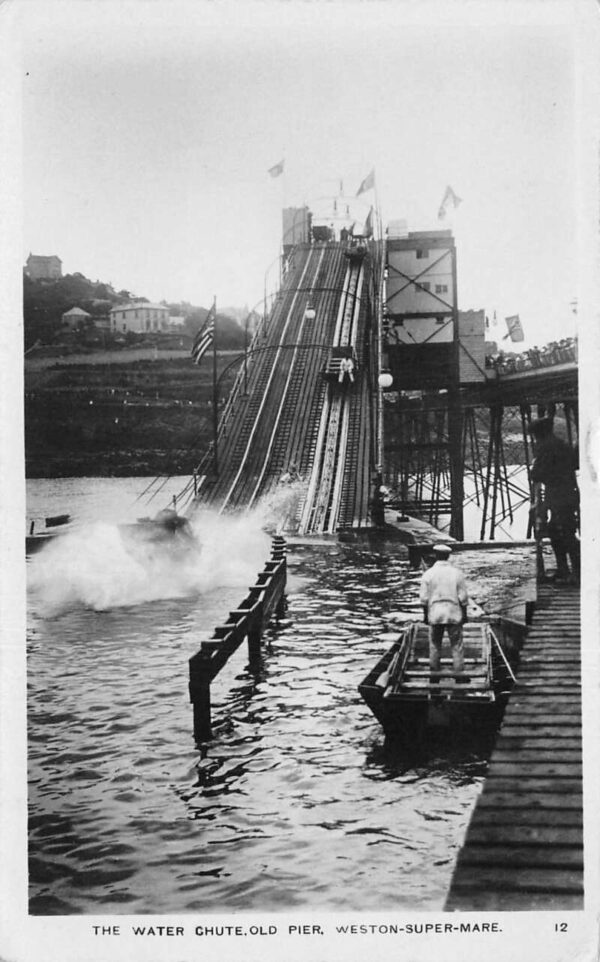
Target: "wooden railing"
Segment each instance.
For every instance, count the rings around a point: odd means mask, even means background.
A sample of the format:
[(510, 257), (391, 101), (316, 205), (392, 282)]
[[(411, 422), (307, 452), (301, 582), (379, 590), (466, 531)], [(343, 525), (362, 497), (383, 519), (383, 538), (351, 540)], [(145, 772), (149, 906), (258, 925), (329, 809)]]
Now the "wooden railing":
[(250, 666), (255, 665), (260, 661), (262, 633), (275, 615), (281, 615), (285, 607), (285, 593), (287, 569), (285, 553), (286, 549), (285, 538), (276, 535), (272, 543), (271, 560), (266, 562), (264, 570), (258, 575), (256, 584), (249, 589), (249, 593), (236, 610), (230, 612), (227, 621), (214, 629), (212, 638), (201, 643), (200, 650), (189, 659), (189, 690), (193, 711), (194, 738), (198, 741), (206, 741), (212, 737), (211, 701), (210, 686), (212, 681), (247, 637)]

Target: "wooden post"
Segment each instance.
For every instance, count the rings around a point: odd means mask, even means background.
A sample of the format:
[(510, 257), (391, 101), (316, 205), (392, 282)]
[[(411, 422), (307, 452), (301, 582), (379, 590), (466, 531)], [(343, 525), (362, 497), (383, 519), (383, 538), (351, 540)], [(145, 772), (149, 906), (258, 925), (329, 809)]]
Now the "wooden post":
[[(286, 565), (286, 553), (287, 547), (285, 539), (283, 536), (278, 535), (273, 537), (272, 542), (272, 559), (275, 561), (283, 561)], [(286, 602), (285, 593), (282, 591), (281, 597), (279, 599), (275, 611), (276, 616), (280, 618), (284, 616), (286, 609)]]
[(573, 438), (571, 418), (571, 406), (569, 402), (565, 401), (563, 405), (565, 417), (567, 433), (567, 440), (570, 447), (573, 447)]
[(212, 737), (211, 711), (210, 674), (208, 670), (208, 656), (201, 651), (190, 660), (190, 675), (189, 690), (193, 708), (193, 718), (194, 736), (197, 741), (206, 741)]
[(483, 503), (481, 523), (480, 538), (481, 541), (485, 540), (485, 532), (488, 514), (488, 507), (490, 496), (490, 485), (492, 481), (492, 470), (494, 451), (495, 425), (496, 423), (496, 405), (492, 404), (489, 409), (489, 428), (487, 458), (485, 481), (483, 492)]
[(464, 490), (464, 462), (462, 456), (463, 416), (460, 389), (460, 339), (457, 282), (456, 248), (453, 240), (450, 252), (452, 269), (453, 301), (452, 317), (453, 331), (452, 369), (448, 397), (448, 428), (450, 475), (450, 493), (451, 505), (450, 536), (461, 542), (464, 537), (463, 514)]
[(489, 534), (490, 540), (495, 540), (495, 530), (497, 523), (497, 510), (498, 488), (500, 480), (500, 454), (502, 442), (502, 424), (504, 408), (502, 404), (495, 405), (494, 438), (494, 453), (493, 470), (494, 472), (492, 490), (492, 505)]
[(248, 652), (250, 665), (253, 666), (260, 662), (262, 651), (261, 647), (262, 633), (262, 625), (261, 627), (260, 617), (251, 627), (248, 632)]
[[(527, 481), (530, 494), (530, 502), (532, 499), (532, 484), (530, 475), (531, 469), (531, 441), (529, 435), (529, 431), (531, 424), (531, 408), (529, 404), (521, 404), (520, 408), (522, 431), (523, 445), (527, 475)], [(529, 540), (534, 529), (534, 515), (530, 509), (528, 517), (526, 536)]]
[(277, 618), (283, 618), (286, 612), (287, 608), (287, 603), (285, 593), (282, 593), (276, 607), (275, 613)]
[(284, 537), (280, 535), (277, 535), (272, 538), (271, 556), (273, 560), (279, 560), (284, 558), (286, 554), (286, 541)]
[(525, 602), (525, 622), (527, 626), (531, 626), (536, 607), (536, 602), (529, 600)]
[(212, 736), (211, 713), (211, 705), (210, 682), (205, 681), (198, 685), (194, 692), (193, 699), (193, 714), (194, 736), (197, 741), (208, 741)]

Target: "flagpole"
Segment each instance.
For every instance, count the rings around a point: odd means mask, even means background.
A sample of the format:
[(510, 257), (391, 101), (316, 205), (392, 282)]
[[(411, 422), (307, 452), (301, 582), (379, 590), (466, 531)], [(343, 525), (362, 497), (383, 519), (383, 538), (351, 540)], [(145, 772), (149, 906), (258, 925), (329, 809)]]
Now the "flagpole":
[(385, 438), (383, 394), (380, 378), (383, 368), (383, 308), (383, 281), (385, 266), (385, 256), (383, 226), (378, 195), (375, 173), (373, 178), (374, 198), (374, 211), (376, 223), (376, 248), (378, 252), (377, 264), (378, 274), (377, 301), (376, 307), (377, 313), (377, 356), (376, 419), (376, 470), (383, 475), (384, 469), (384, 456)]
[[(282, 159), (283, 167), (281, 181), (281, 199), (280, 222), (281, 226), (283, 223), (283, 211), (286, 206), (287, 187), (286, 178), (287, 177), (285, 161), (285, 148), (282, 149)], [(279, 248), (280, 257), (279, 258), (279, 287), (281, 288), (283, 281), (283, 252), (282, 247), (284, 239), (283, 236)]]
[(218, 455), (218, 392), (217, 369), (217, 353), (216, 349), (217, 333), (216, 294), (213, 299), (213, 306), (212, 308), (214, 320), (213, 343), (213, 466), (215, 477), (218, 477), (219, 472)]
[(378, 228), (379, 240), (382, 241), (383, 239), (383, 228), (380, 208), (376, 183), (376, 180), (374, 180), (374, 189), (375, 211), (378, 224)]

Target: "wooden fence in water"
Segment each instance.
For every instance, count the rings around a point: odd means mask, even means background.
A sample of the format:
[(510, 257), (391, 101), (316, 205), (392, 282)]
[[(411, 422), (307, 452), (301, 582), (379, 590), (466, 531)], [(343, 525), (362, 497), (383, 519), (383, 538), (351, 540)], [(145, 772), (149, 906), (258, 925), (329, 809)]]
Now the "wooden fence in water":
[(285, 538), (276, 535), (272, 542), (271, 560), (266, 563), (256, 582), (237, 609), (230, 611), (226, 623), (215, 627), (212, 638), (201, 643), (200, 650), (189, 659), (189, 686), (190, 700), (193, 706), (193, 727), (196, 740), (203, 741), (212, 738), (211, 699), (211, 683), (237, 649), (247, 639), (250, 665), (257, 664), (261, 655), (261, 644), (263, 631), (275, 615), (281, 615), (284, 610), (287, 573)]

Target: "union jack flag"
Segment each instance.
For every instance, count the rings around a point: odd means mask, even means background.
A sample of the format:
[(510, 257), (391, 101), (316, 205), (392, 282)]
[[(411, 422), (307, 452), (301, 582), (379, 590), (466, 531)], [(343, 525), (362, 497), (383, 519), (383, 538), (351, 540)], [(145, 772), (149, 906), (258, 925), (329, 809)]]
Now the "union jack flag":
[(504, 335), (503, 340), (510, 338), (512, 342), (524, 341), (524, 333), (519, 314), (505, 318), (506, 324), (508, 329), (507, 334)]

